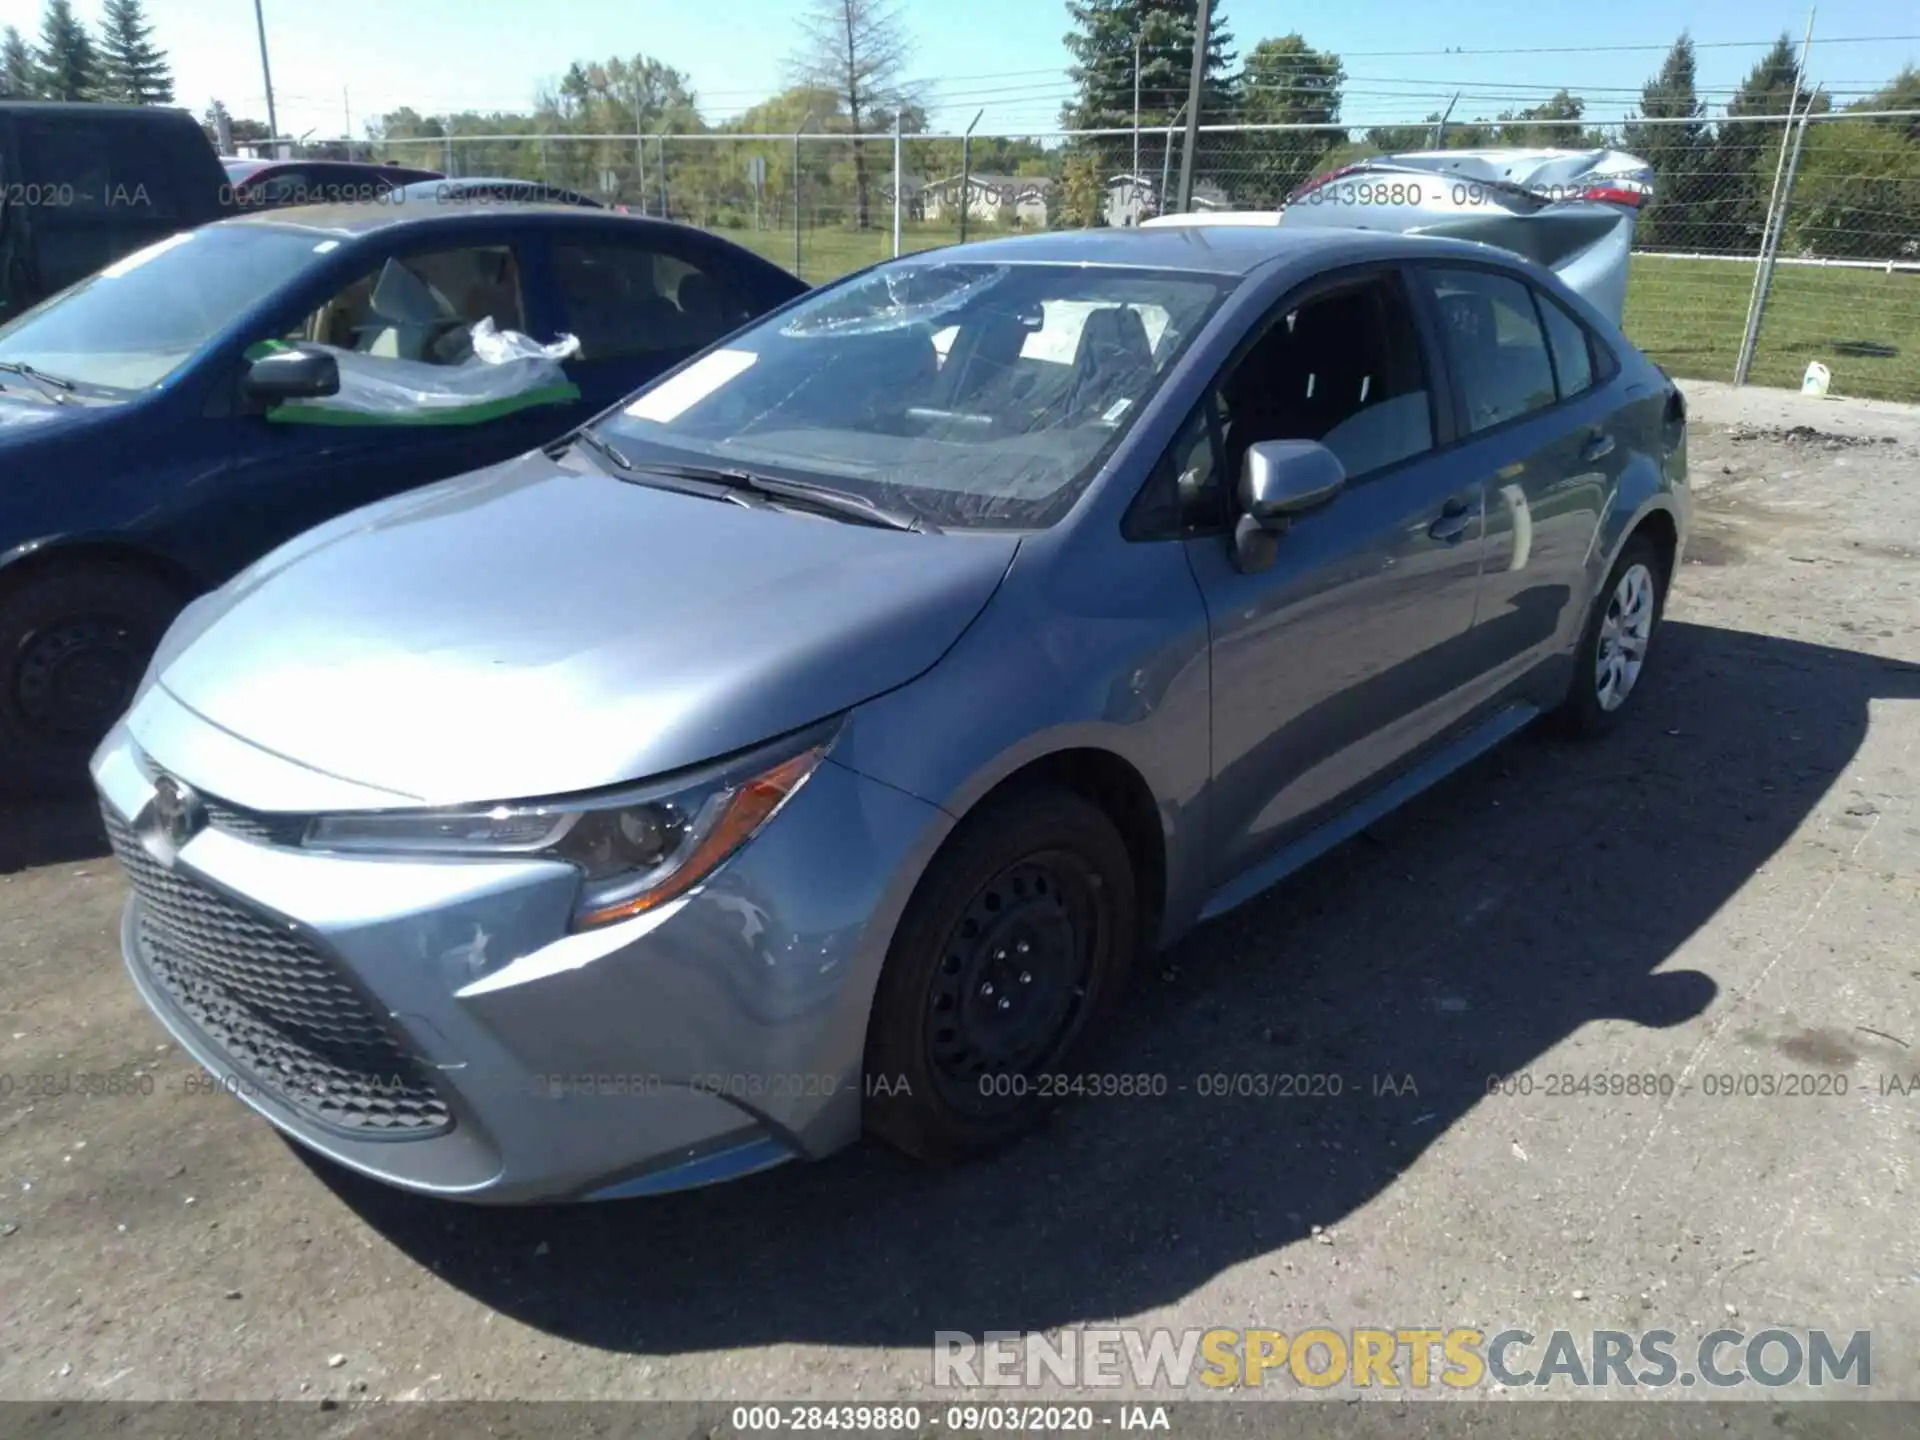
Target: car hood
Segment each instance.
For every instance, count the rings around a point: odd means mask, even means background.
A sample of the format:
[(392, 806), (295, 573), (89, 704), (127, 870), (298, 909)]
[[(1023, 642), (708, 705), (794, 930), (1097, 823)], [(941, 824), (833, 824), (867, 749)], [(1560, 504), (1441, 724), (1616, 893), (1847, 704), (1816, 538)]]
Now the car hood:
[(118, 411), (119, 405), (78, 401), (61, 404), (32, 395), (13, 393), (16, 384), (24, 389), (34, 382), (0, 374), (0, 383), (8, 387), (0, 395), (0, 449), (82, 425), (100, 423)]
[[(554, 796), (653, 776), (711, 759), (836, 713), (912, 679), (940, 659), (991, 598), (1019, 545), (1014, 535), (901, 533), (807, 514), (738, 506), (625, 482), (534, 454), (344, 516), (290, 543), (184, 613), (154, 664), (158, 685), (213, 725), (304, 766), (427, 804)], [(218, 794), (218, 775), (190, 777)]]

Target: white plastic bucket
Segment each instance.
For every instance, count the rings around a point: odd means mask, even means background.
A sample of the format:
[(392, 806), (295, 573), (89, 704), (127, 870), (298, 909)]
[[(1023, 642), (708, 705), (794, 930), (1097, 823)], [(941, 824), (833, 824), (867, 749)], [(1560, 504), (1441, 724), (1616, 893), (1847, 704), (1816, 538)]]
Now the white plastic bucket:
[(1803, 377), (1802, 394), (1817, 396), (1825, 396), (1828, 392), (1831, 379), (1830, 369), (1820, 362), (1809, 362)]

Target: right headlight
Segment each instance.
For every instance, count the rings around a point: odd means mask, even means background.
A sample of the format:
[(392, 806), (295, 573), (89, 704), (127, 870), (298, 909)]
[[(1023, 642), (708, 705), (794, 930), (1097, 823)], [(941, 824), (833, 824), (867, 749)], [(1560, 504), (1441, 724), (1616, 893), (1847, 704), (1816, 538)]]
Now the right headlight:
[(574, 916), (575, 926), (590, 929), (647, 912), (693, 889), (764, 827), (817, 769), (838, 730), (837, 719), (698, 772), (595, 796), (433, 811), (379, 811), (319, 817), (310, 823), (302, 843), (306, 848), (350, 853), (500, 855), (537, 855), (568, 861), (583, 873)]

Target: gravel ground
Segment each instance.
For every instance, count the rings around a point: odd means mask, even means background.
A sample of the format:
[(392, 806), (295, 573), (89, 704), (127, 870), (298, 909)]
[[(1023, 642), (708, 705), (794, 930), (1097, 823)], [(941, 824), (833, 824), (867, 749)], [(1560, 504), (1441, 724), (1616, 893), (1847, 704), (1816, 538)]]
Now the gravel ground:
[[(1692, 386), (1698, 527), (1636, 716), (1615, 738), (1587, 748), (1528, 734), (1254, 904), (1192, 936), (1149, 974), (1109, 1057), (1116, 1071), (1166, 1074), (1185, 1094), (1079, 1102), (1036, 1139), (994, 1162), (933, 1174), (869, 1147), (698, 1195), (570, 1210), (484, 1211), (420, 1202), (310, 1164), (235, 1101), (183, 1088), (192, 1069), (135, 1000), (114, 952), (123, 887), (85, 810), (45, 807), (0, 813), (0, 1070), (0, 1398), (880, 1399), (929, 1395), (931, 1332), (1139, 1326), (1657, 1328), (1689, 1339), (1721, 1326), (1873, 1330), (1875, 1396), (1920, 1398), (1920, 1251), (1914, 1214), (1920, 1055), (1920, 418), (1901, 408)], [(1200, 1074), (1340, 1074), (1337, 1099), (1201, 1098)], [(153, 1079), (151, 1095), (32, 1094), (35, 1076), (78, 1077), (132, 1064)], [(1547, 1096), (1551, 1074), (1657, 1076), (1666, 1096)], [(1741, 1076), (1824, 1076), (1814, 1096), (1739, 1094)], [(1488, 1074), (1532, 1076), (1535, 1093), (1487, 1096)]]

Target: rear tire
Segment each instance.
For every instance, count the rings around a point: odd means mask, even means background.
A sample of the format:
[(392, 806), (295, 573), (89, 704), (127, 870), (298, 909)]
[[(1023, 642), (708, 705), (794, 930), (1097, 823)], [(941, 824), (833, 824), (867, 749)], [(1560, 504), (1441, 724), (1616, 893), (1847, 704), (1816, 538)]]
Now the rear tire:
[(0, 592), (0, 792), (22, 795), (82, 794), (88, 785), (87, 762), (94, 748), (125, 710), (155, 647), (185, 602), (174, 588), (142, 570), (105, 561), (59, 565), (31, 572)]
[(1594, 738), (1610, 732), (1619, 723), (1642, 684), (1653, 641), (1663, 612), (1669, 578), (1668, 557), (1652, 538), (1640, 533), (1628, 541), (1599, 593), (1575, 657), (1575, 671), (1569, 695), (1556, 716), (1563, 732), (1577, 738)]
[(963, 1159), (997, 1149), (1038, 1126), (1082, 1054), (1106, 1029), (1138, 948), (1136, 886), (1128, 850), (1116, 826), (1100, 808), (1071, 791), (1049, 787), (1014, 793), (966, 818), (928, 869), (902, 919), (881, 977), (869, 1026), (864, 1111), (867, 1130), (912, 1157), (940, 1162)]

